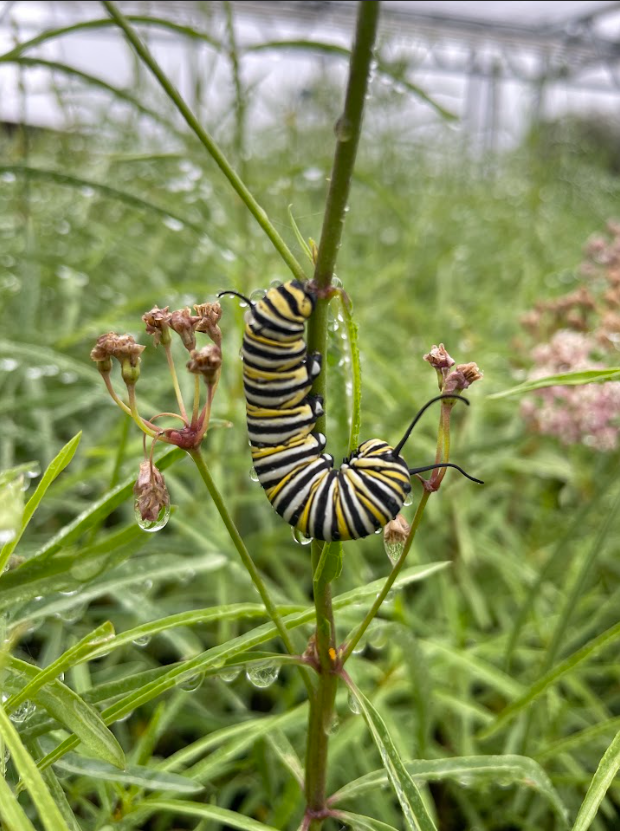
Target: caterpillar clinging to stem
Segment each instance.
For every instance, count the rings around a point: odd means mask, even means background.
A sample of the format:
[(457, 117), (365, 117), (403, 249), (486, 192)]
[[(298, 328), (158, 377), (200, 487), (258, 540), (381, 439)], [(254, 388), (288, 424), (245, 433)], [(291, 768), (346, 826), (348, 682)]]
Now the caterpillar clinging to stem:
[(428, 402), (417, 414), (400, 442), (394, 447), (379, 439), (366, 440), (335, 470), (333, 457), (324, 452), (326, 442), (323, 434), (313, 432), (317, 419), (323, 414), (322, 397), (310, 395), (313, 380), (321, 371), (321, 356), (317, 353), (308, 355), (304, 338), (304, 327), (313, 312), (317, 298), (310, 284), (294, 280), (269, 289), (260, 301), (253, 302), (232, 290), (219, 295), (234, 294), (250, 305), (246, 314), (242, 353), (248, 429), (254, 466), (260, 483), (276, 512), (303, 535), (324, 541), (347, 540), (366, 537), (385, 525), (397, 515), (411, 489), (410, 476), (441, 467), (452, 467), (476, 483), (482, 483), (451, 462), (410, 468), (400, 453), (420, 417), (433, 402), (447, 398), (469, 402), (457, 395), (439, 395)]

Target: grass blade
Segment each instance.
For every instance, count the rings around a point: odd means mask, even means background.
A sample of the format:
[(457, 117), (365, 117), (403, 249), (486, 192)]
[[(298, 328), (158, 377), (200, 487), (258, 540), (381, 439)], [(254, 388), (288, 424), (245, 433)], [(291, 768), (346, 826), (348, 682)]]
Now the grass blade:
[(620, 731), (614, 739), (603, 756), (593, 777), (572, 829), (572, 831), (585, 831), (589, 829), (597, 814), (600, 805), (615, 777), (620, 767)]
[(6, 825), (6, 828), (12, 831), (35, 831), (34, 827), (21, 807), (6, 781), (4, 777), (0, 775), (0, 817)]
[(25, 506), (23, 513), (21, 526), (13, 540), (5, 544), (0, 553), (0, 574), (2, 573), (13, 551), (18, 543), (35, 511), (42, 500), (50, 485), (72, 460), (82, 435), (81, 431), (63, 447), (49, 465), (35, 491)]
[(176, 815), (191, 816), (206, 820), (214, 820), (222, 825), (243, 831), (278, 831), (272, 827), (224, 808), (206, 804), (180, 800), (168, 800), (159, 799), (142, 803), (152, 811), (161, 812), (170, 812)]
[(497, 393), (486, 396), (490, 399), (498, 399), (530, 392), (539, 389), (555, 386), (573, 386), (591, 383), (601, 383), (620, 380), (620, 368), (609, 368), (600, 370), (595, 369), (564, 373), (531, 380)]
[(69, 831), (64, 819), (49, 792), (35, 762), (22, 743), (18, 733), (2, 706), (0, 706), (0, 733), (11, 755), (17, 771), (23, 784), (30, 794), (39, 814), (43, 827), (48, 831)]
[(360, 692), (349, 678), (345, 676), (345, 680), (356, 699), (364, 716), (383, 763), (389, 781), (401, 806), (406, 824), (410, 831), (437, 831), (435, 824), (427, 811), (417, 786), (408, 772), (390, 736), (386, 726), (378, 712), (367, 698)]

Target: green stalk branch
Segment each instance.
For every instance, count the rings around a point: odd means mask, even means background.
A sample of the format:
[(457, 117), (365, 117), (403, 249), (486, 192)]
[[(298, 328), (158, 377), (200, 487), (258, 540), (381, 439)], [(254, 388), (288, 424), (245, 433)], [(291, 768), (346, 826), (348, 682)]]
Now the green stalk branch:
[[(375, 0), (364, 0), (359, 3), (355, 39), (351, 54), (348, 82), (343, 112), (336, 125), (337, 141), (314, 276), (314, 280), (319, 289), (328, 289), (331, 283), (342, 236), (351, 182), (360, 136), (373, 50), (377, 29), (380, 3)], [(316, 648), (319, 664), (319, 684), (315, 696), (311, 697), (306, 762), (305, 790), (307, 802), (306, 816), (308, 831), (320, 831), (326, 814), (326, 788), (329, 727), (333, 717), (338, 678), (335, 671), (337, 666), (336, 638), (329, 581), (320, 578), (314, 581), (314, 598), (317, 618)], [(327, 345), (327, 311), (328, 297), (320, 297), (308, 326), (308, 349), (325, 356)], [(312, 545), (312, 567), (316, 571), (324, 545), (315, 541)], [(313, 392), (325, 396), (326, 374), (324, 370), (315, 381)], [(317, 429), (325, 431), (323, 418), (317, 421)]]
[(102, 0), (103, 5), (110, 16), (122, 30), (141, 60), (149, 68), (190, 128), (214, 160), (268, 237), (286, 264), (297, 279), (306, 280), (305, 272), (268, 218), (267, 213), (258, 203), (211, 136), (201, 124), (141, 39), (132, 25), (111, 0)]
[[(281, 638), (288, 652), (292, 655), (296, 654), (291, 637), (280, 616), (276, 606), (272, 600), (259, 572), (240, 535), (216, 486), (199, 448), (188, 451), (195, 464), (220, 515), (248, 573), (261, 598), (266, 610), (277, 628)], [(299, 667), (303, 680), (309, 695), (313, 695), (314, 691), (309, 672), (305, 667)]]

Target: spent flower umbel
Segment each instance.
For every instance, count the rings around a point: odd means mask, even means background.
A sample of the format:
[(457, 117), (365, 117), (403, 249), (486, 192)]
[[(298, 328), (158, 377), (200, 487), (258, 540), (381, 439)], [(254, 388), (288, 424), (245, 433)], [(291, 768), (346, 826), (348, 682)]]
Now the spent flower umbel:
[[(620, 223), (611, 220), (607, 225), (607, 235), (599, 234), (590, 237), (584, 248), (584, 261), (577, 271), (584, 283), (560, 297), (537, 302), (535, 308), (522, 315), (521, 323), (530, 337), (530, 343), (519, 346), (532, 363), (527, 379), (533, 380), (563, 373), (600, 369), (617, 364), (617, 353), (620, 346)], [(522, 403), (521, 411), (530, 429), (545, 435), (554, 436), (566, 445), (582, 443), (600, 450), (611, 450), (618, 446), (620, 431), (618, 420), (620, 400), (620, 382), (608, 382), (601, 384), (570, 386), (555, 386), (538, 390)]]

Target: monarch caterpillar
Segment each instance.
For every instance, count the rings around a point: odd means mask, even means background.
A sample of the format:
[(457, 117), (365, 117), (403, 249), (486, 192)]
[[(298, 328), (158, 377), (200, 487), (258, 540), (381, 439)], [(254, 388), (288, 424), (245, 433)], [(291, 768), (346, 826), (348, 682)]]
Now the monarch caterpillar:
[(310, 394), (313, 380), (321, 371), (321, 356), (318, 352), (308, 355), (304, 338), (304, 328), (315, 307), (317, 295), (311, 284), (294, 280), (269, 289), (259, 301), (253, 302), (236, 292), (226, 291), (217, 296), (234, 293), (250, 305), (246, 314), (242, 353), (248, 430), (254, 467), (259, 481), (276, 512), (303, 535), (326, 541), (347, 540), (365, 537), (377, 531), (397, 515), (411, 489), (410, 476), (439, 467), (453, 467), (477, 483), (457, 465), (447, 463), (410, 469), (400, 453), (418, 419), (431, 403), (442, 398), (460, 398), (454, 395), (436, 396), (421, 409), (396, 448), (379, 439), (366, 440), (335, 470), (333, 457), (324, 452), (326, 441), (323, 434), (313, 432), (317, 418), (323, 414), (322, 397)]

